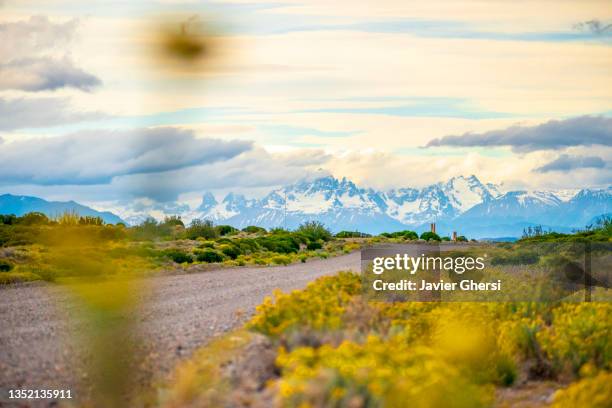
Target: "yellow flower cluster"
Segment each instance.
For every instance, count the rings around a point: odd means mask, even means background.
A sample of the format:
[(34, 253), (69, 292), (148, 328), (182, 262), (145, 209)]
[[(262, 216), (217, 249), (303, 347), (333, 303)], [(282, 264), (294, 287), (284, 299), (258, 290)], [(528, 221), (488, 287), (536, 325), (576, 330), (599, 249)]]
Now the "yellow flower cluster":
[(283, 375), (278, 385), (281, 405), (305, 407), (376, 406), (396, 407), (407, 406), (408, 401), (411, 407), (445, 407), (452, 400), (455, 407), (483, 407), (491, 405), (492, 387), (473, 383), (454, 366), (450, 364), (432, 348), (414, 347), (397, 336), (386, 341), (376, 336), (369, 336), (363, 345), (345, 341), (336, 348), (326, 345), (316, 349), (309, 347), (300, 347), (288, 353), (281, 349), (277, 362), (283, 370)]
[(248, 326), (249, 328), (270, 336), (275, 337), (287, 332), (293, 328), (323, 330), (331, 330), (340, 328), (342, 324), (342, 319), (346, 306), (361, 289), (361, 282), (359, 276), (351, 273), (341, 273), (333, 278), (323, 278), (309, 284), (304, 291), (295, 291), (290, 294), (285, 294), (276, 290), (274, 294), (275, 299), (267, 297), (261, 305), (257, 307), (257, 313)]
[[(359, 407), (394, 407), (405, 406), (433, 408), (447, 406), (450, 399), (456, 407), (489, 406), (492, 402), (492, 388), (512, 385), (519, 374), (519, 367), (530, 367), (542, 376), (561, 374), (591, 378), (581, 386), (571, 387), (559, 394), (559, 407), (588, 405), (570, 403), (589, 397), (582, 395), (603, 384), (602, 378), (609, 378), (612, 361), (611, 335), (612, 307), (611, 303), (447, 302), (367, 302), (361, 296), (361, 283), (359, 274), (342, 273), (336, 276), (321, 278), (302, 290), (288, 294), (276, 293), (275, 300), (266, 299), (249, 325), (253, 329), (281, 341), (277, 364), (281, 370), (281, 377), (275, 382), (281, 406), (298, 407), (352, 406)], [(316, 332), (315, 342), (289, 341), (298, 333), (312, 337)], [(612, 406), (609, 393), (604, 398)]]
[(555, 394), (552, 408), (574, 408), (579, 407), (602, 408), (609, 408), (612, 404), (612, 373), (608, 372), (602, 372), (596, 376), (584, 379), (571, 385), (567, 388), (559, 391)]
[(552, 311), (552, 324), (542, 329), (536, 336), (544, 351), (558, 370), (570, 369), (577, 373), (588, 362), (596, 367), (610, 370), (612, 366), (612, 308), (609, 303), (578, 303), (574, 304), (563, 304)]

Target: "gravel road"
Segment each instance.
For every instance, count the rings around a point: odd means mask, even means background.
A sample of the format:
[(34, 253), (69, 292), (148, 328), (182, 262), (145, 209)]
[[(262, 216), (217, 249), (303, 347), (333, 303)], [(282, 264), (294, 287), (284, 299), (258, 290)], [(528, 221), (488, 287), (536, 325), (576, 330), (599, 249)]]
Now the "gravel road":
[[(238, 326), (248, 319), (258, 304), (276, 288), (286, 291), (301, 288), (318, 277), (344, 270), (358, 271), (360, 267), (359, 252), (323, 260), (316, 260), (284, 267), (255, 268), (247, 267), (215, 270), (199, 273), (153, 277), (144, 280), (147, 288), (141, 295), (142, 303), (138, 319), (139, 330), (142, 334), (140, 344), (144, 357), (141, 370), (153, 372), (155, 380), (168, 373), (178, 360), (187, 356), (214, 336)], [(79, 384), (88, 382), (80, 363), (88, 358), (75, 340), (77, 334), (87, 330), (86, 324), (73, 317), (77, 306), (71, 296), (64, 288), (47, 284), (30, 284), (28, 285), (0, 288), (0, 407), (6, 399), (8, 389), (79, 389)]]

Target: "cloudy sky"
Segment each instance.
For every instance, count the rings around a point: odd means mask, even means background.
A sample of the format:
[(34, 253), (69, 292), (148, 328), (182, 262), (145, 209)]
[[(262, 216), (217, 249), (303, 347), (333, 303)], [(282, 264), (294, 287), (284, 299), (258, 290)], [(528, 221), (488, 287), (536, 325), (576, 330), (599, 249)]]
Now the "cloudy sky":
[[(458, 175), (476, 174), (482, 181), (502, 183), (508, 188), (544, 189), (610, 185), (612, 179), (612, 4), (609, 0), (478, 1), (474, 0), (411, 1), (407, 0), (232, 0), (226, 1), (120, 0), (0, 0), (0, 191), (100, 204), (145, 199), (165, 203), (177, 200), (196, 203), (204, 190), (254, 193), (325, 172), (376, 188), (420, 186)], [(163, 29), (187, 21), (191, 30), (210, 32), (207, 58), (188, 64), (169, 60), (157, 53)]]

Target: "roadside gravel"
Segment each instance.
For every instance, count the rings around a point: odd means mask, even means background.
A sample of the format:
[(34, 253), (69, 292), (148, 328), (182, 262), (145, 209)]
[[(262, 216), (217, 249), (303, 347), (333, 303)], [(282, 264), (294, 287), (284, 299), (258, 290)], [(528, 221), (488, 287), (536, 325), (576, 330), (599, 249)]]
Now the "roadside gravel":
[[(215, 270), (199, 273), (153, 277), (144, 280), (145, 289), (140, 295), (142, 302), (136, 319), (139, 332), (140, 378), (144, 381), (155, 381), (166, 375), (179, 360), (188, 356), (214, 336), (239, 326), (251, 316), (256, 306), (276, 288), (286, 291), (301, 288), (318, 277), (344, 270), (359, 271), (361, 255), (357, 252), (343, 256), (280, 267), (258, 268), (247, 267)], [(37, 283), (0, 289), (0, 406), (6, 402), (7, 389), (64, 389), (83, 390), (83, 385), (88, 383), (82, 365), (89, 357), (76, 340), (79, 334), (88, 330), (85, 323), (74, 317), (77, 306), (71, 296), (64, 288), (47, 284)]]

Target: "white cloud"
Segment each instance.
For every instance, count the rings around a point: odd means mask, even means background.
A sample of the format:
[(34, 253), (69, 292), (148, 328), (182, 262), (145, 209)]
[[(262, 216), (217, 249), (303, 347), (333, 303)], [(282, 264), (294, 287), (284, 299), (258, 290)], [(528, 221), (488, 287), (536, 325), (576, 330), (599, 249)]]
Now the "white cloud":
[(97, 77), (75, 66), (73, 61), (68, 56), (68, 46), (74, 36), (78, 21), (73, 19), (62, 23), (56, 23), (43, 16), (34, 16), (26, 20), (0, 23), (0, 54), (3, 58), (0, 62), (0, 90), (13, 89), (28, 91), (34, 91), (55, 90), (61, 88), (70, 87), (82, 90), (90, 90), (101, 83)]
[(0, 182), (7, 184), (74, 185), (85, 184), (107, 184), (119, 176), (165, 172), (229, 159), (252, 148), (251, 142), (196, 138), (192, 132), (173, 128), (156, 128), (128, 131), (93, 131), (58, 137), (17, 141), (0, 145)]
[(0, 97), (0, 131), (8, 131), (25, 128), (38, 128), (72, 123), (103, 118), (105, 114), (90, 112), (80, 112), (76, 111), (71, 107), (67, 98), (57, 97), (23, 98), (4, 98)]

